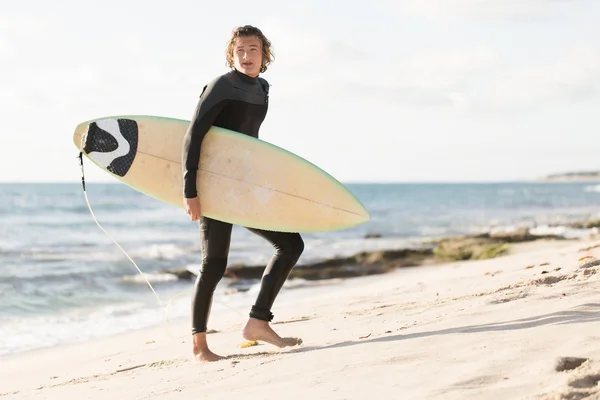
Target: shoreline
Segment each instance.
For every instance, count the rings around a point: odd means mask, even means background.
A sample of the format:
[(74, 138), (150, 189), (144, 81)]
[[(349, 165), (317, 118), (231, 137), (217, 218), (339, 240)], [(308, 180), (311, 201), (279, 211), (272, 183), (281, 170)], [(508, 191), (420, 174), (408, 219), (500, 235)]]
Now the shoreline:
[[(299, 262), (290, 274), (289, 279), (304, 279), (310, 281), (333, 279), (344, 279), (365, 276), (383, 274), (402, 268), (441, 264), (452, 261), (489, 259), (510, 254), (514, 245), (544, 240), (563, 241), (571, 241), (583, 238), (594, 239), (599, 234), (600, 219), (584, 219), (570, 222), (564, 225), (548, 225), (546, 229), (561, 228), (589, 231), (578, 238), (571, 238), (559, 233), (531, 233), (539, 227), (518, 227), (508, 230), (501, 229), (484, 231), (475, 234), (448, 236), (430, 240), (422, 240), (420, 244), (411, 247), (391, 248), (358, 252), (350, 256), (335, 256), (311, 262)], [(238, 263), (228, 265), (224, 276), (231, 279), (230, 285), (234, 290), (238, 281), (259, 281), (262, 275), (265, 265), (251, 265)], [(156, 271), (160, 274), (171, 274), (179, 280), (187, 281), (196, 279), (195, 271), (183, 268), (170, 268)], [(361, 239), (366, 241), (382, 237), (376, 233), (370, 233)], [(247, 290), (248, 286), (241, 285), (237, 290)]]
[[(341, 281), (369, 276), (386, 275), (396, 271), (445, 264), (456, 261), (470, 261), (492, 259), (513, 254), (523, 248), (532, 248), (549, 243), (561, 246), (581, 239), (566, 238), (559, 232), (541, 232), (531, 233), (539, 227), (515, 227), (511, 230), (497, 228), (470, 235), (461, 235), (438, 238), (395, 248), (389, 238), (382, 238), (389, 244), (383, 249), (362, 251), (346, 256), (337, 256), (310, 262), (300, 262), (292, 271), (284, 289), (291, 293), (296, 293), (301, 289), (326, 286), (335, 281)], [(228, 266), (224, 279), (220, 284), (219, 302), (241, 304), (246, 306), (260, 282), (264, 268), (264, 264), (256, 265), (233, 264)], [(148, 277), (155, 286), (154, 278), (164, 287), (169, 287), (172, 283), (179, 284), (184, 283), (189, 291), (196, 276), (192, 270), (184, 268), (172, 268), (153, 272), (158, 278)], [(122, 328), (112, 329), (108, 329), (121, 332), (103, 332), (90, 338), (70, 337), (52, 337), (53, 344), (40, 346), (21, 346), (25, 348), (9, 350), (0, 357), (16, 355), (39, 350), (49, 346), (62, 346), (121, 334)], [(145, 307), (146, 319), (148, 311), (154, 315), (151, 319), (125, 328), (125, 332), (142, 330), (155, 325), (151, 320), (161, 319), (165, 312), (151, 297), (149, 305)], [(571, 222), (563, 226), (574, 229), (587, 229), (590, 239), (595, 237), (600, 221), (592, 219), (585, 219)], [(172, 318), (169, 324), (185, 312), (185, 300), (180, 299), (177, 303), (170, 304), (167, 316)], [(382, 235), (375, 233), (366, 233), (362, 240), (366, 241), (381, 239)], [(162, 305), (180, 296), (179, 294), (160, 296)], [(134, 270), (133, 274), (140, 285), (147, 285)], [(160, 275), (172, 275), (174, 280), (161, 278)], [(162, 325), (162, 320), (157, 324)]]
[[(75, 398), (104, 399), (109, 392), (121, 398), (149, 398), (174, 399), (201, 395), (217, 399), (247, 397), (301, 399), (311, 394), (329, 398), (358, 398), (377, 392), (380, 398), (393, 398), (401, 392), (404, 398), (474, 398), (478, 399), (533, 398), (551, 399), (587, 393), (599, 395), (600, 391), (595, 382), (588, 386), (572, 384), (600, 374), (600, 347), (593, 332), (600, 328), (595, 288), (600, 279), (600, 243), (584, 239), (557, 241), (551, 239), (513, 244), (512, 253), (489, 259), (455, 261), (415, 268), (399, 268), (386, 274), (336, 280), (329, 291), (303, 287), (303, 302), (289, 291), (282, 294), (275, 311), (274, 329), (282, 335), (299, 335), (305, 342), (299, 347), (278, 349), (266, 344), (242, 348), (241, 328), (246, 319), (220, 313), (211, 316), (214, 333), (208, 334), (212, 349), (229, 357), (222, 361), (205, 364), (191, 361), (191, 342), (185, 318), (169, 322), (170, 338), (161, 325), (84, 342), (4, 357), (0, 366), (0, 375), (5, 377), (0, 394), (1, 398)], [(560, 357), (581, 357), (584, 361), (567, 371), (557, 371), (555, 364)]]

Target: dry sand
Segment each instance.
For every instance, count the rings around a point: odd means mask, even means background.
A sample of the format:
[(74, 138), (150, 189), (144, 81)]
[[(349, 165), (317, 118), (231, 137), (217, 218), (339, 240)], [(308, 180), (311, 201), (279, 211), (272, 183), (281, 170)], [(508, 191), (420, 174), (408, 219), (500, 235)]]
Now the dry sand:
[[(192, 360), (188, 320), (170, 322), (169, 328), (174, 338), (168, 336), (163, 326), (99, 340), (8, 357), (0, 359), (0, 399), (26, 398), (43, 399), (306, 399), (310, 396), (322, 399), (600, 399), (600, 309), (599, 290), (600, 249), (594, 242), (563, 242), (541, 242), (517, 247), (518, 252), (501, 258), (404, 269), (384, 275), (330, 282), (327, 289), (295, 289), (294, 298), (303, 300), (291, 302), (285, 290), (274, 310), (277, 322), (273, 326), (281, 335), (299, 335), (305, 342), (296, 348), (278, 349), (266, 344), (245, 348), (240, 347), (244, 317), (231, 312), (212, 313), (210, 327), (218, 331), (209, 335), (211, 349), (230, 358), (214, 363), (199, 363)], [(557, 371), (559, 357), (575, 357), (584, 359), (566, 364), (569, 369)], [(38, 327), (41, 341), (52, 325)]]

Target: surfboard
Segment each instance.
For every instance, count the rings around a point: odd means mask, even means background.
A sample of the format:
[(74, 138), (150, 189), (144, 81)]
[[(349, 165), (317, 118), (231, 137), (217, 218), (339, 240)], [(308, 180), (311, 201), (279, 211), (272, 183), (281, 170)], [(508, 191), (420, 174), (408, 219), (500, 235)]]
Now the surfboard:
[[(345, 229), (367, 222), (371, 216), (355, 195), (331, 175), (302, 157), (266, 141), (212, 125), (203, 141), (197, 176), (197, 187), (201, 205), (201, 215), (242, 226), (286, 232), (322, 232)], [(183, 187), (181, 161), (183, 139), (190, 121), (158, 116), (134, 115), (104, 117), (83, 122), (76, 126), (73, 136), (74, 144), (86, 157), (103, 170), (138, 191), (168, 204), (183, 208)]]

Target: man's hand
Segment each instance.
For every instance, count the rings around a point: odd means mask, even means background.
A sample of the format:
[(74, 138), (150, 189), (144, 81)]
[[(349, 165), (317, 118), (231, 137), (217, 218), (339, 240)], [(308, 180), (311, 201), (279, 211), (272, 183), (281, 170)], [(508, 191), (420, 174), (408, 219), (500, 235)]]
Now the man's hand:
[(189, 215), (192, 221), (197, 221), (200, 217), (200, 213), (201, 213), (199, 197), (195, 197), (193, 198), (185, 198), (183, 199), (185, 211), (186, 211), (187, 215)]

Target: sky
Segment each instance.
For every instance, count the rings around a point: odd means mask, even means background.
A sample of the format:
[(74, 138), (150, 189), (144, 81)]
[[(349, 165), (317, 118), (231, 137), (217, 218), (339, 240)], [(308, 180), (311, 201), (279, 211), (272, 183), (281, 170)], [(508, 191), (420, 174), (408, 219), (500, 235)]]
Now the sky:
[[(90, 119), (122, 114), (145, 114), (190, 119), (203, 86), (217, 75), (227, 72), (223, 49), (233, 27), (246, 24), (258, 26), (272, 42), (276, 59), (263, 77), (271, 83), (269, 112), (259, 137), (308, 159), (343, 182), (415, 182), (498, 181), (531, 179), (557, 172), (600, 169), (600, 119), (595, 115), (600, 107), (600, 4), (597, 0), (373, 0), (368, 2), (318, 1), (287, 2), (271, 0), (252, 2), (235, 0), (207, 2), (176, 0), (166, 2), (122, 0), (118, 1), (24, 0), (1, 3), (0, 11), (0, 181), (54, 182), (80, 181), (81, 173), (72, 134), (76, 124)], [(86, 181), (115, 181), (112, 177), (85, 160)]]

